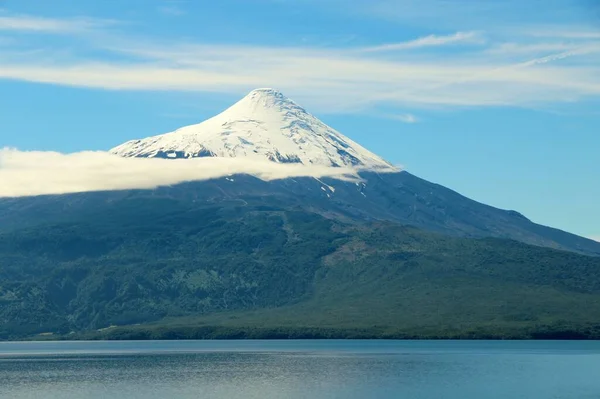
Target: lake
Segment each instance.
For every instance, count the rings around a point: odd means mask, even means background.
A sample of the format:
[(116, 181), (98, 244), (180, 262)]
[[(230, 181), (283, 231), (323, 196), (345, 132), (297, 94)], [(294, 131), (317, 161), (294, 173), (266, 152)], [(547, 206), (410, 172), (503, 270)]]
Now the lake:
[(567, 341), (227, 341), (120, 341), (111, 342), (0, 342), (0, 398), (312, 398), (408, 398), (412, 399), (547, 398), (600, 398), (600, 342)]

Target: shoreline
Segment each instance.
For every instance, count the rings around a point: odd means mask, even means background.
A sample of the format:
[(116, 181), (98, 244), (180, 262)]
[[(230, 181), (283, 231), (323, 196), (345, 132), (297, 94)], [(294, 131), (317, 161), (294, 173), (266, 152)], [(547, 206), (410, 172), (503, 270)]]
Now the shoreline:
[(330, 329), (308, 328), (264, 328), (242, 327), (206, 326), (198, 327), (158, 327), (141, 325), (134, 327), (117, 327), (95, 331), (80, 332), (68, 334), (52, 334), (20, 336), (9, 336), (1, 338), (0, 342), (48, 342), (71, 341), (75, 342), (88, 341), (184, 341), (188, 340), (199, 341), (228, 341), (243, 340), (247, 341), (270, 340), (288, 341), (295, 340), (338, 340), (415, 341), (591, 341), (600, 340), (600, 332), (594, 328), (570, 329), (555, 329), (549, 328), (493, 333), (486, 331), (455, 331), (419, 333), (410, 333), (399, 331), (380, 331), (372, 329)]

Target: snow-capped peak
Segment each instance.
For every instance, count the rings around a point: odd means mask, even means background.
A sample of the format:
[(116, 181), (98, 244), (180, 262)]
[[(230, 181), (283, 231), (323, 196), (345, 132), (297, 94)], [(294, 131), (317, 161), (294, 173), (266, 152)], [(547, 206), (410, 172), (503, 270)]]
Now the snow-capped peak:
[(198, 157), (248, 157), (266, 159), (280, 163), (301, 163), (307, 165), (314, 165), (340, 167), (344, 166), (365, 169), (389, 169), (393, 168), (389, 163), (325, 124), (277, 90), (269, 88), (255, 89), (235, 104), (220, 114), (201, 123), (181, 128), (173, 132), (144, 139), (130, 141), (112, 149), (111, 153), (126, 157), (193, 158)]

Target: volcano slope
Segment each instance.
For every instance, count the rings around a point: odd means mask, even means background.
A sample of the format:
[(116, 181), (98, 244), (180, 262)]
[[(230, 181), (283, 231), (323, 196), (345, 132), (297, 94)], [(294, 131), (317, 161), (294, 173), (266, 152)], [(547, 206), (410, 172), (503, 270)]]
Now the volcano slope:
[(92, 203), (96, 206), (74, 206), (60, 217), (29, 225), (6, 227), (0, 234), (0, 336), (5, 339), (30, 337), (40, 333), (54, 333), (54, 337), (113, 338), (353, 337), (473, 337), (478, 338), (597, 337), (597, 316), (600, 311), (600, 258), (494, 238), (465, 238), (438, 234), (387, 221), (347, 222), (306, 210), (294, 203), (284, 207), (277, 197), (247, 196), (215, 201), (193, 201), (166, 194), (153, 191), (89, 193), (71, 197), (71, 204)]

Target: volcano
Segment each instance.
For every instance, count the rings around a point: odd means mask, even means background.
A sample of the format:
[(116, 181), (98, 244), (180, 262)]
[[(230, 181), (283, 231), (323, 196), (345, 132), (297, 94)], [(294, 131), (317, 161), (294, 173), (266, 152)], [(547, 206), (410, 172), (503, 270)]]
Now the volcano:
[(322, 122), (275, 89), (257, 89), (219, 115), (197, 125), (187, 126), (167, 134), (129, 141), (110, 151), (117, 156), (136, 158), (165, 158), (159, 161), (127, 161), (122, 164), (199, 164), (193, 158), (205, 157), (249, 159), (278, 168), (353, 170), (357, 179), (309, 175), (265, 180), (249, 172), (149, 189), (103, 191), (0, 199), (0, 339), (17, 339), (51, 333), (67, 339), (298, 338), (600, 338), (597, 316), (600, 311), (600, 243), (535, 223), (517, 211), (499, 209), (472, 200), (452, 190), (399, 169)]
[[(303, 206), (321, 214), (355, 221), (376, 220), (392, 221), (446, 234), (470, 237), (495, 237), (516, 240), (530, 244), (600, 256), (600, 243), (559, 230), (535, 224), (517, 211), (499, 209), (473, 201), (445, 187), (420, 179), (406, 171), (402, 171), (316, 118), (295, 102), (276, 89), (264, 88), (254, 90), (223, 112), (199, 124), (184, 127), (162, 135), (129, 141), (110, 150), (114, 154), (125, 157), (178, 159), (204, 157), (230, 157), (268, 160), (277, 163), (293, 163), (334, 167), (348, 167), (357, 170), (363, 181), (359, 183), (345, 182), (333, 179), (291, 179), (266, 184), (252, 178), (240, 177), (232, 184), (229, 178), (206, 184), (220, 184), (219, 192), (229, 198), (251, 193), (271, 194), (285, 202), (296, 203), (298, 198), (304, 198)], [(200, 198), (212, 190), (199, 189)]]

